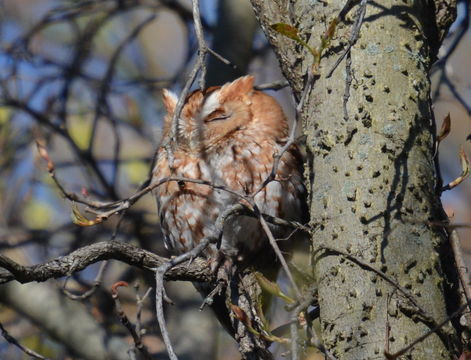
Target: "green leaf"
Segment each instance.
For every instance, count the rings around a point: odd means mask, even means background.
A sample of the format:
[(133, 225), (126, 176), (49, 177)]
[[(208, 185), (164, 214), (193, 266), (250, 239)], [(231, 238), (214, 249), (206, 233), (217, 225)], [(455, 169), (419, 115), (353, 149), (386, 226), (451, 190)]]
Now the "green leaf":
[(90, 220), (83, 215), (80, 211), (78, 207), (75, 203), (72, 203), (72, 213), (71, 215), (73, 223), (77, 225), (85, 227), (90, 226), (92, 226), (102, 222), (102, 218), (97, 218), (94, 220)]
[(284, 23), (277, 23), (270, 25), (270, 27), (277, 32), (287, 37), (297, 41), (299, 42), (303, 40), (299, 39), (298, 30), (294, 27), (288, 24)]
[(295, 303), (295, 300), (283, 293), (280, 288), (276, 283), (269, 280), (259, 272), (255, 272), (255, 277), (261, 288), (270, 294), (278, 297), (285, 301), (287, 304), (291, 304)]
[(316, 58), (320, 56), (319, 55), (318, 51), (312, 48), (304, 41), (300, 38), (298, 34), (298, 30), (294, 27), (288, 24), (282, 23), (277, 23), (270, 25), (270, 27), (277, 32), (297, 42), (310, 51), (312, 55)]

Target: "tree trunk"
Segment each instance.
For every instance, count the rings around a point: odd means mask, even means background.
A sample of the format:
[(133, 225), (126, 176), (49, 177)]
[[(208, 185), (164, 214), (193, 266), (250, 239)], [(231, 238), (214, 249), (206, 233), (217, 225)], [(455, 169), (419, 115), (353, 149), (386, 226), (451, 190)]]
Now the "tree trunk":
[[(358, 40), (329, 79), (327, 74), (346, 47), (361, 5), (357, 1), (339, 24), (329, 47), (325, 50), (313, 88), (308, 95), (301, 116), (307, 140), (308, 164), (313, 253), (313, 272), (318, 282), (322, 339), (326, 348), (338, 359), (359, 359), (382, 358), (385, 350), (392, 354), (401, 349), (445, 319), (454, 310), (456, 295), (449, 289), (442, 249), (448, 247), (445, 229), (431, 226), (430, 221), (444, 220), (439, 195), (440, 183), (434, 156), (435, 127), (429, 95), (430, 87), (428, 73), (442, 39), (455, 15), (455, 2), (386, 1), (367, 2), (365, 15)], [(283, 23), (293, 25), (312, 48), (318, 48), (329, 24), (341, 11), (346, 1), (317, 2), (307, 1), (288, 2), (252, 0), (261, 24), (276, 52), (285, 76), (300, 98), (313, 58), (305, 47), (271, 29), (270, 24)], [(413, 348), (408, 354), (410, 359), (451, 359), (458, 351), (456, 330), (448, 324)]]

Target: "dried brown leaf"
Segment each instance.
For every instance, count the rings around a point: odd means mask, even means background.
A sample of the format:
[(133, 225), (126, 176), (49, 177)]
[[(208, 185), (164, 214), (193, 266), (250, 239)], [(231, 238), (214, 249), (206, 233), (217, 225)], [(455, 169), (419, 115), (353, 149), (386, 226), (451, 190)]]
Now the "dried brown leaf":
[(469, 161), (465, 152), (464, 151), (463, 147), (461, 145), (459, 153), (460, 162), (462, 167), (462, 171), (461, 175), (451, 182), (445, 186), (442, 190), (443, 191), (452, 189), (460, 184), (469, 176), (470, 172), (470, 166)]
[(445, 118), (444, 119), (441, 128), (437, 137), (437, 141), (440, 142), (446, 138), (450, 132), (451, 128), (451, 121), (450, 114), (449, 112)]

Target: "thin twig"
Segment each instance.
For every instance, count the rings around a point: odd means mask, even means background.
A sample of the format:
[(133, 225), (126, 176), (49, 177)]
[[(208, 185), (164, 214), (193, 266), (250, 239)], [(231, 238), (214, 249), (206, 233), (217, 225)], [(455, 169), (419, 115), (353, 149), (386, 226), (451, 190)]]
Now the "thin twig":
[(45, 360), (49, 360), (49, 359), (39, 354), (23, 345), (20, 344), (14, 337), (10, 335), (4, 327), (2, 323), (0, 321), (0, 328), (2, 336), (4, 337), (6, 341), (12, 344), (18, 348), (23, 352), (28, 355), (36, 359)]
[[(470, 304), (471, 298), (471, 290), (469, 281), (469, 277), (468, 268), (464, 261), (460, 242), (459, 235), (456, 229), (453, 229), (449, 236), (449, 241), (450, 241), (459, 277), (463, 290), (465, 299), (464, 303)], [(471, 326), (471, 307), (469, 308), (470, 312), (466, 315), (467, 327), (470, 328)]]
[(89, 165), (97, 177), (97, 178), (112, 199), (117, 198), (114, 188), (110, 186), (105, 177), (94, 158), (80, 148), (67, 131), (66, 129), (50, 121), (49, 116), (34, 109), (27, 103), (18, 99), (8, 98), (4, 96), (0, 101), (0, 105), (3, 106), (15, 108), (26, 113), (42, 125), (49, 129), (56, 134), (64, 138), (64, 139), (76, 155), (84, 165)]
[(152, 358), (148, 351), (147, 347), (142, 343), (141, 338), (140, 332), (137, 331), (136, 327), (132, 324), (122, 308), (121, 303), (119, 299), (117, 287), (126, 286), (127, 288), (128, 284), (123, 281), (119, 281), (114, 284), (111, 288), (111, 294), (114, 301), (117, 313), (121, 322), (126, 328), (131, 335), (133, 339), (134, 343), (133, 347), (139, 351), (145, 360), (151, 360)]
[(259, 220), (261, 225), (263, 229), (266, 234), (270, 244), (278, 258), (295, 292), (297, 299), (301, 299), (301, 293), (298, 287), (295, 282), (291, 272), (285, 259), (279, 248), (273, 235), (266, 221), (260, 213), (259, 216)]
[(199, 86), (201, 90), (205, 90), (206, 66), (205, 61), (208, 48), (204, 39), (203, 29), (202, 28), (200, 12), (199, 7), (199, 0), (192, 0), (192, 7), (194, 26), (195, 31), (198, 43), (198, 57), (201, 58), (201, 66), (200, 71)]
[(209, 237), (202, 240), (199, 244), (189, 251), (162, 265), (155, 270), (156, 292), (155, 297), (157, 318), (163, 339), (169, 356), (171, 360), (178, 360), (173, 348), (167, 328), (163, 308), (163, 301), (165, 296), (164, 283), (163, 285), (164, 276), (173, 266), (190, 259), (193, 259), (199, 256), (211, 242), (218, 241)]
[[(361, 0), (359, 8), (356, 15), (357, 17), (354, 24), (348, 43), (347, 47), (344, 51), (336, 61), (331, 69), (326, 76), (326, 78), (330, 78), (335, 70), (349, 52), (358, 39), (359, 34), (366, 12), (367, 0)], [(347, 6), (349, 3), (347, 1)]]
[[(146, 186), (129, 197), (125, 199), (109, 203), (90, 201), (76, 197), (75, 194), (65, 193), (69, 200), (77, 199), (77, 202), (84, 204), (88, 206), (86, 210), (97, 215), (100, 222), (107, 219), (111, 216), (126, 210), (129, 208), (142, 197), (156, 188), (170, 181), (181, 182), (188, 182), (211, 187), (215, 189), (227, 192), (235, 196), (241, 200), (253, 206), (253, 201), (251, 197), (239, 192), (233, 190), (223, 185), (215, 184), (210, 181), (176, 176), (169, 177), (163, 178), (158, 181)], [(263, 214), (264, 218), (269, 222), (276, 225), (280, 225), (297, 229), (307, 232), (311, 231), (310, 230), (309, 226), (301, 224), (295, 221), (290, 221), (265, 214)], [(250, 208), (246, 206), (244, 215), (252, 216), (256, 217), (255, 213)]]
[(407, 346), (392, 354), (385, 351), (384, 353), (385, 357), (389, 360), (394, 360), (408, 352), (408, 351), (431, 335), (437, 332), (452, 319), (460, 315), (465, 309), (471, 305), (471, 301), (466, 303), (459, 308), (452, 314), (446, 318), (446, 319), (439, 323), (433, 328), (428, 331), (408, 345)]
[(298, 333), (297, 314), (298, 313), (294, 313), (292, 319), (290, 326), (291, 344), (291, 360), (299, 360), (300, 358), (299, 350), (298, 337), (299, 339)]
[(254, 86), (254, 89), (257, 90), (280, 90), (284, 88), (289, 86), (289, 85), (288, 81), (284, 80), (279, 80), (273, 82), (262, 84)]
[(427, 322), (435, 326), (437, 325), (436, 321), (430, 316), (416, 300), (412, 294), (411, 294), (395, 280), (388, 276), (383, 272), (381, 270), (377, 269), (369, 264), (350, 254), (340, 250), (325, 246), (321, 246), (317, 251), (322, 250), (336, 254), (341, 255), (346, 258), (360, 266), (373, 272), (380, 276), (384, 280), (389, 283), (401, 293), (404, 297), (408, 299), (411, 304), (417, 309), (421, 317)]
[(108, 261), (103, 261), (100, 265), (100, 267), (95, 279), (91, 288), (85, 292), (79, 295), (72, 294), (66, 287), (69, 277), (67, 277), (61, 289), (61, 290), (69, 299), (77, 301), (81, 301), (90, 298), (96, 291), (101, 285), (105, 270), (108, 264)]
[(111, 186), (115, 189), (118, 176), (119, 164), (119, 158), (121, 146), (121, 135), (118, 129), (117, 122), (112, 115), (110, 109), (107, 99), (111, 85), (112, 80), (116, 70), (116, 66), (121, 55), (126, 46), (134, 40), (144, 28), (156, 18), (157, 14), (152, 14), (134, 28), (131, 32), (119, 45), (112, 56), (106, 72), (101, 84), (97, 97), (94, 119), (92, 123), (92, 128), (88, 148), (88, 153), (92, 154), (95, 143), (96, 132), (98, 126), (98, 122), (102, 115), (105, 115), (105, 119), (109, 120), (113, 132), (114, 146), (113, 153), (114, 155), (111, 179)]
[[(191, 71), (177, 102), (171, 122), (171, 129), (169, 139), (163, 146), (163, 147), (167, 153), (170, 168), (173, 168), (173, 152), (176, 148), (178, 144), (179, 132), (179, 119), (189, 91), (199, 71), (206, 72), (205, 67), (206, 47), (201, 25), (201, 19), (199, 15), (199, 0), (192, 0), (193, 18), (194, 24), (199, 46), (197, 59)], [(204, 76), (200, 76), (200, 85), (203, 85), (202, 90), (204, 89)]]
[(235, 69), (238, 67), (230, 61), (214, 50), (208, 47), (206, 48), (207, 52), (225, 64)]
[(164, 277), (167, 272), (175, 266), (189, 260), (191, 261), (203, 253), (203, 252), (209, 245), (218, 243), (222, 235), (224, 223), (229, 217), (238, 213), (243, 209), (242, 205), (237, 204), (228, 208), (219, 215), (215, 223), (215, 228), (212, 235), (204, 238), (192, 249), (181, 255), (174, 258), (155, 269), (156, 293), (155, 297), (156, 301), (156, 312), (163, 339), (167, 349), (167, 351), (171, 360), (176, 360), (178, 359), (173, 349), (167, 328), (163, 308), (163, 301), (165, 294), (164, 281)]
[(250, 196), (252, 205), (266, 234), (271, 245), (292, 285), (298, 299), (302, 296), (296, 284), (284, 257), (279, 248), (267, 224), (265, 219), (259, 211), (257, 206), (254, 200), (256, 195), (264, 189), (270, 182), (275, 180), (281, 158), (288, 149), (293, 145), (300, 116), (309, 92), (310, 92), (314, 81), (314, 75), (311, 70), (308, 73), (308, 78), (299, 102), (296, 108), (296, 116), (287, 141), (277, 154), (274, 155), (273, 165), (270, 173), (262, 183), (259, 188), (254, 191)]
[(172, 169), (173, 165), (173, 151), (176, 147), (178, 143), (179, 133), (179, 128), (180, 116), (186, 100), (186, 98), (193, 83), (196, 78), (197, 74), (201, 67), (203, 63), (202, 58), (198, 56), (196, 61), (182, 90), (174, 111), (171, 122), (171, 129), (169, 139), (163, 146), (167, 154), (169, 161), (169, 165)]
[(144, 301), (148, 298), (152, 290), (152, 287), (149, 287), (142, 297), (139, 294), (139, 285), (137, 282), (134, 286), (136, 293), (136, 302), (137, 306), (136, 317), (136, 332), (140, 337), (143, 333), (141, 319)]
[(308, 95), (311, 90), (313, 83), (315, 78), (313, 73), (310, 69), (308, 72), (308, 77), (300, 99), (296, 107), (296, 115), (287, 141), (277, 154), (274, 154), (274, 159), (271, 171), (270, 173), (262, 183), (259, 188), (254, 191), (250, 196), (251, 198), (255, 198), (255, 196), (267, 186), (271, 181), (275, 180), (280, 161), (285, 152), (292, 146), (295, 140), (296, 133), (298, 125), (300, 121), (301, 113)]

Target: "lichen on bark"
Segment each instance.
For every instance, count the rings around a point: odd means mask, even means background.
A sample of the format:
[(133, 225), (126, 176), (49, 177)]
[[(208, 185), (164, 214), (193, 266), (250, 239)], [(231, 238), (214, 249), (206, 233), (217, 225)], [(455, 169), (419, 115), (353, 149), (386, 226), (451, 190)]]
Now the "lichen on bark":
[[(322, 339), (337, 359), (358, 359), (383, 358), (385, 350), (393, 354), (446, 318), (456, 308), (455, 295), (449, 285), (455, 278), (443, 271), (447, 237), (444, 229), (430, 226), (430, 222), (444, 219), (437, 188), (439, 184), (434, 155), (435, 128), (429, 95), (430, 87), (428, 72), (443, 37), (454, 16), (455, 2), (435, 2), (432, 7), (423, 2), (390, 0), (379, 3), (368, 2), (359, 37), (348, 55), (329, 79), (326, 75), (347, 44), (358, 7), (357, 2), (338, 26), (336, 35), (321, 61), (320, 72), (301, 115), (307, 140), (311, 225), (316, 229), (312, 237), (314, 266), (312, 270), (318, 282)], [(330, 20), (337, 16), (344, 5), (343, 1), (324, 2), (301, 1), (289, 4), (271, 1), (251, 0), (261, 24), (279, 59), (282, 70), (297, 94), (301, 93), (313, 58), (303, 47), (271, 30), (268, 25), (279, 22), (295, 26), (311, 47), (316, 47)], [(412, 359), (450, 359), (459, 351), (456, 328), (449, 324), (413, 348), (407, 355)], [(370, 270), (347, 259), (338, 252), (324, 250), (332, 248), (349, 254), (370, 265), (394, 281), (418, 303), (424, 314), (393, 285)]]

